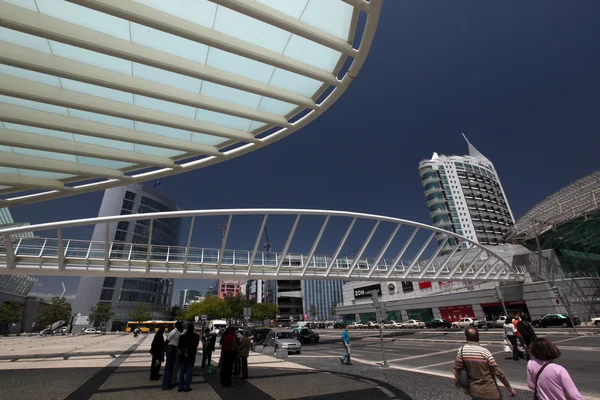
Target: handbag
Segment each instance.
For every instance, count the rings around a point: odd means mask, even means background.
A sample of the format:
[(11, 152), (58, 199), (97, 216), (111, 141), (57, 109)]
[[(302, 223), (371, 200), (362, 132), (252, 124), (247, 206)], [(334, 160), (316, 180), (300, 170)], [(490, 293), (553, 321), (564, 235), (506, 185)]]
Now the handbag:
[(535, 387), (533, 399), (535, 400), (539, 400), (538, 393), (538, 384), (539, 378), (544, 369), (552, 362), (550, 361), (545, 363), (544, 363), (536, 375), (535, 382)]
[(464, 361), (463, 352), (463, 350), (464, 346), (462, 346), (460, 351), (461, 355), (461, 359), (463, 362), (463, 368), (460, 370), (459, 375), (459, 384), (462, 388), (467, 389), (469, 389), (470, 385), (470, 377)]

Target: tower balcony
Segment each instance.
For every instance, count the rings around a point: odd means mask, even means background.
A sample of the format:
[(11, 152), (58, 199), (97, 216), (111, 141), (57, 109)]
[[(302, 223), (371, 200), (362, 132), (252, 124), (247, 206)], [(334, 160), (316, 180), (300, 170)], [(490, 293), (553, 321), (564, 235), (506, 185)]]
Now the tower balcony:
[(433, 187), (428, 189), (424, 192), (426, 196), (430, 194), (435, 193), (443, 192), (443, 188), (439, 187)]

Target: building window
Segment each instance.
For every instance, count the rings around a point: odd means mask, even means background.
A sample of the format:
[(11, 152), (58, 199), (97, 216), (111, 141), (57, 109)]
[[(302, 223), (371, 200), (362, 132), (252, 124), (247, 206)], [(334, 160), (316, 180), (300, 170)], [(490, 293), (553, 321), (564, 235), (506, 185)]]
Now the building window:
[(114, 288), (116, 283), (116, 279), (118, 278), (110, 277), (105, 277), (103, 285), (103, 287), (110, 288)]
[(126, 191), (125, 195), (125, 199), (130, 200), (135, 200), (136, 195), (135, 193), (130, 191)]
[(112, 300), (113, 295), (114, 291), (113, 289), (102, 289), (101, 293), (100, 300)]

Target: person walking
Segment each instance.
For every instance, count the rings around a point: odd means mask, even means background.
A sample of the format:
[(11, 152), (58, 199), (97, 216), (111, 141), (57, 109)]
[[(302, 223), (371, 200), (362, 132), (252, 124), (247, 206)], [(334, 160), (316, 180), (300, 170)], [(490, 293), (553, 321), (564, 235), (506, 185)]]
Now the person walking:
[(552, 362), (560, 357), (561, 353), (557, 346), (549, 340), (544, 338), (539, 338), (532, 342), (530, 351), (533, 359), (528, 362), (527, 369), (527, 383), (529, 388), (534, 391), (534, 399), (545, 400), (583, 400), (584, 398), (579, 392), (569, 374), (565, 368)]
[(163, 327), (160, 327), (156, 333), (153, 339), (150, 350), (152, 357), (150, 372), (150, 380), (159, 380), (160, 374), (160, 369), (161, 365), (164, 360), (165, 343), (164, 334), (165, 331)]
[(530, 346), (537, 338), (535, 331), (532, 326), (531, 323), (523, 319), (520, 314), (517, 316), (518, 322), (517, 326), (517, 330), (523, 338), (525, 346), (524, 347), (525, 353), (525, 357), (529, 362), (530, 358)]
[(503, 326), (505, 339), (509, 341), (512, 348), (512, 352), (513, 356), (512, 357), (514, 361), (519, 361), (519, 352), (516, 335), (516, 330), (513, 324), (511, 319), (507, 318)]
[(169, 333), (167, 337), (167, 341), (166, 360), (162, 385), (162, 390), (170, 390), (176, 385), (172, 384), (177, 381), (173, 379), (174, 371), (179, 370), (178, 357), (179, 348), (178, 350), (179, 339), (183, 330), (183, 325), (181, 321), (177, 321), (174, 328)]
[(179, 338), (178, 346), (180, 351), (179, 385), (178, 392), (189, 392), (195, 363), (196, 355), (200, 341), (200, 338), (198, 334), (194, 332), (194, 323), (188, 323), (186, 332)]
[(242, 379), (248, 379), (248, 360), (249, 354), (251, 347), (251, 341), (248, 332), (244, 331), (241, 341), (239, 349), (239, 356), (240, 360), (241, 370)]
[(221, 339), (221, 349), (220, 372), (220, 384), (225, 387), (233, 387), (232, 380), (232, 372), (234, 360), (234, 350), (236, 340), (235, 327), (231, 327), (226, 330)]
[[(512, 388), (507, 378), (496, 362), (490, 351), (479, 344), (479, 331), (475, 328), (466, 328), (465, 333), (467, 343), (460, 348), (455, 358), (454, 369), (455, 383), (463, 389), (464, 393), (471, 396), (472, 400), (501, 400), (502, 396), (496, 380), (496, 377), (502, 382), (509, 392), (512, 398), (516, 396), (516, 390)], [(468, 379), (468, 383), (463, 381), (461, 377), (463, 369), (467, 373)]]
[(515, 335), (517, 340), (520, 347), (524, 349), (525, 348), (525, 344), (523, 336), (519, 333), (517, 327), (519, 322), (519, 318), (518, 313), (514, 313), (512, 318), (512, 322), (515, 328)]
[(239, 377), (241, 372), (241, 362), (239, 354), (239, 347), (241, 343), (243, 336), (238, 330), (234, 328), (235, 335), (236, 341), (236, 346), (234, 346), (234, 355), (233, 376)]
[(341, 363), (344, 364), (349, 365), (353, 365), (351, 361), (351, 351), (350, 336), (346, 326), (343, 330), (342, 333), (342, 338), (343, 344), (345, 351), (344, 355), (340, 358)]
[(202, 338), (202, 352), (203, 356), (202, 359), (201, 368), (203, 369), (207, 366), (211, 365), (212, 352), (213, 353), (215, 349), (216, 336), (211, 335), (210, 329), (206, 328), (204, 332), (204, 336)]

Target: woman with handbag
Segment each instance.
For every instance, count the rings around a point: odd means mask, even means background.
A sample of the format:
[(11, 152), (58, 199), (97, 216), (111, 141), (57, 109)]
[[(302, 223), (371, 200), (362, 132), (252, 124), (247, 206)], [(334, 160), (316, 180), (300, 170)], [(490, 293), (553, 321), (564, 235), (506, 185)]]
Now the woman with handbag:
[(512, 352), (513, 356), (512, 357), (514, 361), (519, 361), (520, 357), (519, 356), (519, 352), (515, 326), (509, 318), (507, 318), (503, 327), (505, 339), (509, 341), (512, 348)]
[(552, 362), (562, 355), (556, 345), (549, 340), (544, 338), (539, 338), (531, 343), (530, 350), (533, 359), (528, 362), (527, 369), (527, 379), (528, 387), (534, 391), (534, 399), (539, 400), (585, 400), (579, 392), (569, 374), (564, 367)]
[(161, 365), (164, 360), (165, 343), (164, 334), (165, 331), (163, 327), (160, 327), (156, 333), (153, 339), (151, 346), (150, 352), (152, 355), (152, 360), (150, 372), (150, 380), (159, 380), (160, 374), (160, 369)]

